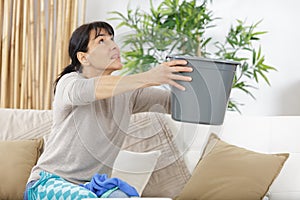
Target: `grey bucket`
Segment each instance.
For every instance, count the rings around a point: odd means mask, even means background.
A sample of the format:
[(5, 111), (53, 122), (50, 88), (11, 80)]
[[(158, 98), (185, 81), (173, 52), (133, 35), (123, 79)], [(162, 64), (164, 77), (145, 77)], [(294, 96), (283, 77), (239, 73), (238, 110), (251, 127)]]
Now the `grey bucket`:
[(184, 56), (168, 56), (167, 58), (171, 60), (176, 59), (182, 59), (188, 62), (187, 66), (193, 67), (193, 72), (187, 73), (182, 71), (180, 74), (193, 77), (191, 82), (177, 81), (187, 89), (182, 91), (174, 87), (171, 88), (172, 93), (171, 98), (171, 106), (172, 118), (178, 121), (211, 125), (222, 125), (224, 120), (225, 115), (236, 69), (239, 64), (238, 62), (223, 60)]

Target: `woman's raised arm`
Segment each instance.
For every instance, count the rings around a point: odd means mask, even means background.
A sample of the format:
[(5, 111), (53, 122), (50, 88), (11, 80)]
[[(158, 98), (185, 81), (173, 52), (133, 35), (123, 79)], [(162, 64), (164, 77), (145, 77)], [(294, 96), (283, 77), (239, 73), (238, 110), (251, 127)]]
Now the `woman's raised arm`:
[(176, 80), (187, 81), (191, 81), (191, 77), (187, 76), (183, 76), (175, 73), (178, 72), (191, 72), (193, 68), (185, 66), (188, 63), (184, 60), (173, 60), (168, 62), (165, 62), (146, 72), (141, 73), (137, 74), (124, 76), (120, 76), (106, 75), (95, 78), (95, 95), (97, 100), (111, 97), (125, 92), (137, 89), (151, 86), (155, 86), (163, 84), (168, 84), (172, 86), (176, 87), (181, 90), (185, 89), (184, 87), (176, 82)]

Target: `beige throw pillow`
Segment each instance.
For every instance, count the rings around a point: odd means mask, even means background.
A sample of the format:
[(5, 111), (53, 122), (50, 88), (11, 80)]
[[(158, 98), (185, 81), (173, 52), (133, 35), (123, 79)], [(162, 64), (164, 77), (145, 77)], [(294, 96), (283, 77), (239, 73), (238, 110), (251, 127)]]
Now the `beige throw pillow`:
[(212, 134), (209, 139), (203, 155), (195, 169), (190, 179), (180, 194), (176, 199), (181, 200), (258, 200), (263, 198), (267, 192), (270, 186), (281, 170), (289, 155), (290, 154), (265, 154), (255, 152), (229, 144), (221, 140), (214, 134)]
[(0, 199), (14, 200), (23, 199), (23, 195), (28, 177), (29, 177), (32, 168), (36, 163), (39, 156), (40, 156), (43, 144), (43, 139), (36, 139), (32, 140), (22, 140), (4, 141), (0, 141), (0, 158), (1, 162), (0, 167), (0, 181), (1, 179), (0, 187)]

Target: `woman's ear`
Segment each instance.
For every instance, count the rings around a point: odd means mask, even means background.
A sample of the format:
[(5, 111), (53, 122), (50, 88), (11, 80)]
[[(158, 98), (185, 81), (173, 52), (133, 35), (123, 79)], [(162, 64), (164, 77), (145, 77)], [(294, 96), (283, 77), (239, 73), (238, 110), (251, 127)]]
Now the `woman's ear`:
[(77, 57), (78, 61), (82, 64), (81, 65), (85, 66), (90, 64), (89, 63), (87, 59), (87, 54), (84, 52), (77, 52)]

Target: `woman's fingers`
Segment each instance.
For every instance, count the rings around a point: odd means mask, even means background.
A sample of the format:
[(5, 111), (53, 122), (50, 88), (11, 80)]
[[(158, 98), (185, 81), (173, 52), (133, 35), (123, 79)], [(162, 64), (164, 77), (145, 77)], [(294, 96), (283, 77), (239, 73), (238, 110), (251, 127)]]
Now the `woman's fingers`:
[(164, 64), (162, 65), (168, 66), (170, 68), (171, 72), (191, 72), (193, 70), (192, 67), (185, 66), (187, 65), (187, 61), (185, 60), (173, 60), (171, 61), (162, 63)]
[(187, 61), (185, 60), (174, 60), (166, 62), (163, 63), (169, 66), (184, 65), (188, 64), (187, 63)]
[(193, 68), (189, 67), (173, 66), (175, 67), (170, 67), (170, 70), (173, 72), (192, 72), (193, 70)]
[(176, 82), (172, 80), (170, 80), (168, 84), (177, 88), (180, 90), (185, 91), (185, 87), (184, 87)]
[(154, 82), (157, 82), (161, 84), (168, 84), (177, 88), (180, 90), (185, 90), (184, 86), (177, 82), (175, 81), (186, 81), (188, 82), (192, 80), (191, 76), (184, 75), (179, 73), (182, 72), (192, 72), (194, 68), (187, 66), (187, 61), (185, 60), (171, 60), (173, 61), (165, 62), (149, 71), (150, 73), (150, 77), (153, 77)]
[(163, 64), (168, 67), (171, 73), (171, 74), (169, 77), (170, 79), (168, 84), (173, 86), (183, 91), (185, 90), (185, 87), (181, 85), (177, 82), (175, 81), (186, 81), (188, 82), (192, 80), (193, 79), (189, 76), (184, 76), (176, 73), (183, 72), (191, 72), (193, 71), (193, 67), (183, 66), (187, 64), (187, 61), (183, 60), (173, 60), (165, 63)]
[(184, 81), (188, 81), (186, 82), (192, 81), (192, 78), (190, 76), (186, 76), (175, 74), (173, 74), (170, 78), (173, 80)]

